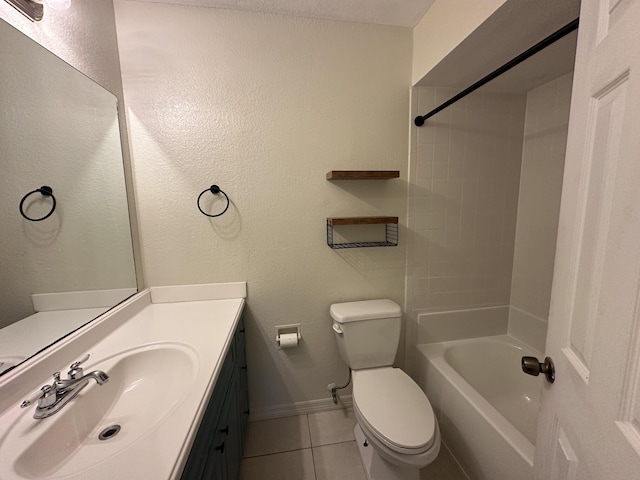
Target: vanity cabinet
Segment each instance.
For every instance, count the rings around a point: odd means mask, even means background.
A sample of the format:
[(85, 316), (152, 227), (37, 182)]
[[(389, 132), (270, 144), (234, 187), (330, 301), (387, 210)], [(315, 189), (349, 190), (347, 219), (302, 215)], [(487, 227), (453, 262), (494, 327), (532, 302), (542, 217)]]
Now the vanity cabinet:
[(236, 480), (239, 476), (239, 472), (249, 411), (245, 338), (244, 323), (242, 317), (238, 324), (208, 405), (201, 423), (182, 475), (181, 480)]

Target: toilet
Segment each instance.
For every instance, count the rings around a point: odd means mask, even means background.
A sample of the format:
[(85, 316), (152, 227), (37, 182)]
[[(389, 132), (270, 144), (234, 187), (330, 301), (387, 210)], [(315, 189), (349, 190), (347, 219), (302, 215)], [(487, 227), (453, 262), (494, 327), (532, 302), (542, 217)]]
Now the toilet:
[(353, 392), (353, 407), (357, 423), (354, 429), (360, 454), (369, 480), (419, 480), (419, 470), (433, 461), (439, 453), (441, 440), (438, 424), (428, 398), (416, 383), (400, 369), (392, 366), (398, 347), (401, 329), (401, 308), (394, 302), (387, 299), (332, 304), (330, 308), (334, 331), (341, 357), (352, 370)]

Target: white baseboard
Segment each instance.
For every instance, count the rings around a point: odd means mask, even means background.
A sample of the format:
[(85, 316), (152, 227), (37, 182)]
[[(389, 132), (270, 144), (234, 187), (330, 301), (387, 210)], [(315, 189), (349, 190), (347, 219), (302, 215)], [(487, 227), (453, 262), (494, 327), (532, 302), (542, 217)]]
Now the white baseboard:
[(338, 396), (338, 405), (334, 404), (331, 398), (277, 405), (270, 407), (256, 408), (252, 408), (250, 414), (249, 421), (254, 421), (315, 413), (332, 410), (346, 408), (351, 408), (352, 404), (352, 399), (351, 395)]

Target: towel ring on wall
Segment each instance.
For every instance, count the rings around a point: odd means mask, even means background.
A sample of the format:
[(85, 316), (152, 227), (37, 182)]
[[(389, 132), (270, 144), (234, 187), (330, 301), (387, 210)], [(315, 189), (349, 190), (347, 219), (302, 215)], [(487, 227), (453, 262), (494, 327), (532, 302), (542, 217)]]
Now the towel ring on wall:
[[(228, 197), (226, 193), (220, 189), (217, 185), (210, 185), (212, 186), (201, 192), (197, 200), (197, 205), (200, 212), (204, 215), (210, 217), (216, 217), (220, 216), (226, 212), (229, 207), (230, 202)], [(200, 201), (203, 195), (208, 192), (210, 192), (215, 195), (222, 193), (226, 200), (226, 205), (224, 209), (220, 213), (216, 214), (211, 214), (207, 213), (201, 208)]]
[[(19, 207), (20, 212), (23, 217), (28, 220), (35, 222), (44, 220), (51, 216), (55, 210), (57, 202), (51, 187), (47, 186), (42, 186), (42, 187), (32, 191), (28, 193), (24, 196), (20, 202)], [(39, 193), (46, 197), (51, 197), (52, 203), (51, 210), (44, 216), (40, 218), (32, 218), (26, 215), (23, 209), (23, 206), (27, 198), (35, 193)]]

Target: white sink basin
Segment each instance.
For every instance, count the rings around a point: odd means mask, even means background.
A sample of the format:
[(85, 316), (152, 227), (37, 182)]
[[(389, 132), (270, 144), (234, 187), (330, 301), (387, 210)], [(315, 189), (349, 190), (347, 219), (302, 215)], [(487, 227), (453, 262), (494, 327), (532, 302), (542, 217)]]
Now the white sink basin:
[[(209, 286), (158, 287), (155, 303), (151, 302), (152, 291), (141, 292), (59, 342), (48, 350), (0, 377), (0, 480), (46, 479), (83, 480), (179, 480), (227, 353), (232, 344), (234, 331), (243, 309), (247, 285), (240, 283)], [(100, 387), (91, 379), (89, 385), (57, 413), (41, 420), (34, 420), (35, 405), (21, 410), (20, 403), (41, 386), (52, 381), (51, 373), (60, 369), (64, 379), (69, 365), (85, 352), (93, 355), (83, 366), (85, 373), (100, 369), (110, 376), (109, 381)], [(112, 425), (120, 425), (122, 430), (105, 440), (99, 440), (99, 434)]]
[[(185, 399), (197, 374), (199, 366), (198, 354), (189, 346), (179, 343), (164, 342), (131, 349), (86, 365), (85, 373), (100, 369), (109, 375), (109, 381), (100, 387), (91, 379), (88, 386), (59, 412), (48, 418), (37, 420), (32, 418), (35, 407), (29, 407), (20, 412), (0, 438), (0, 478), (57, 478), (69, 475), (82, 476), (82, 472), (108, 460), (149, 434)], [(105, 430), (112, 435), (101, 441), (98, 435)], [(122, 427), (116, 434), (107, 428), (115, 425)]]

